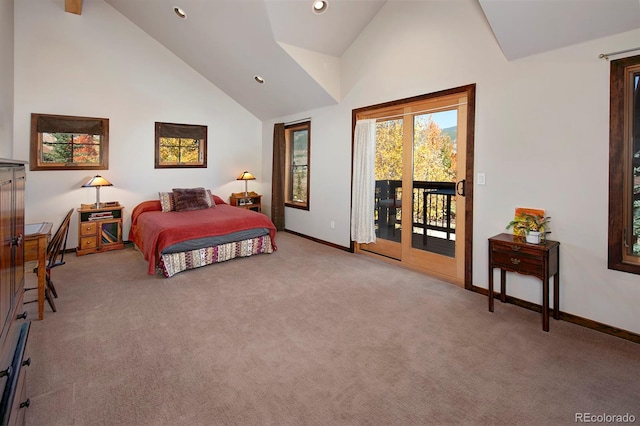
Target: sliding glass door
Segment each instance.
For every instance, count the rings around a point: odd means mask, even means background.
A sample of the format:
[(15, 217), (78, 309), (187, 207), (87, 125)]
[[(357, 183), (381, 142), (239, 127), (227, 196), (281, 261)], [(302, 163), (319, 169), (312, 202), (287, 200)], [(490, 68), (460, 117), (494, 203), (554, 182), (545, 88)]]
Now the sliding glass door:
[(465, 91), (438, 96), (432, 96), (359, 110), (356, 119), (376, 119), (375, 204), (374, 218), (376, 231), (376, 243), (360, 244), (359, 249), (394, 259), (410, 267), (424, 271), (462, 285), (465, 278), (465, 196), (467, 174), (473, 172), (466, 169), (468, 116), (468, 95)]

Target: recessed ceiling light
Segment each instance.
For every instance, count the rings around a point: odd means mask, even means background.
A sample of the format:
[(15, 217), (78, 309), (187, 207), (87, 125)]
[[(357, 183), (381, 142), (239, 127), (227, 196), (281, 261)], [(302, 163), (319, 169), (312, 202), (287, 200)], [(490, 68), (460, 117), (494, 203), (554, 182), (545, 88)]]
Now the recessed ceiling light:
[(328, 2), (325, 0), (314, 0), (313, 3), (312, 8), (313, 12), (317, 14), (321, 14), (325, 12), (327, 10), (328, 6)]
[(255, 81), (260, 84), (264, 84), (265, 81), (263, 77), (258, 75), (255, 75), (254, 78)]
[(175, 8), (174, 6), (174, 11), (178, 17), (183, 18), (181, 19), (186, 19), (186, 14), (181, 8), (176, 6)]

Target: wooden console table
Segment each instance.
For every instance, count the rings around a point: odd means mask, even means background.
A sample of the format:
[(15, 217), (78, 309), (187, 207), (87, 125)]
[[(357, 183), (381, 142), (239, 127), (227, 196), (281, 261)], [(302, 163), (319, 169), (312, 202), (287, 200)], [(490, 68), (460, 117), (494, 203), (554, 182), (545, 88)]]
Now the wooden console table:
[(549, 277), (554, 276), (554, 319), (559, 320), (559, 287), (560, 283), (559, 266), (559, 241), (546, 240), (538, 244), (525, 243), (524, 238), (515, 237), (511, 234), (503, 233), (489, 238), (489, 279), (488, 283), (489, 307), (490, 312), (494, 312), (493, 269), (498, 267), (501, 272), (501, 283), (500, 298), (501, 302), (506, 303), (506, 271), (534, 276), (542, 280), (542, 322), (544, 331), (549, 331)]

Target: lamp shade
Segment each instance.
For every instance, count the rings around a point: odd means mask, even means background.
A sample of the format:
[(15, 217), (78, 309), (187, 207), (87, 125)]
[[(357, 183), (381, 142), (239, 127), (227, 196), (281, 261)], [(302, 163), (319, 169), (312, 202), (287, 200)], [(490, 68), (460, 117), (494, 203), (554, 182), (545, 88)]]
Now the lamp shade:
[(255, 180), (256, 178), (250, 172), (246, 171), (245, 171), (236, 179), (239, 180)]
[(109, 181), (99, 175), (97, 175), (93, 177), (86, 183), (81, 187), (93, 187), (110, 186), (114, 186)]

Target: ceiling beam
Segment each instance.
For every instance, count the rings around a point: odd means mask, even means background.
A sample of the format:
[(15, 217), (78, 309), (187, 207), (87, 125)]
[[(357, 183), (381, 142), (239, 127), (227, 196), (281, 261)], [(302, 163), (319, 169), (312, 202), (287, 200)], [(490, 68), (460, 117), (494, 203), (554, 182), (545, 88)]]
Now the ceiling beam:
[(82, 9), (82, 0), (65, 0), (65, 11), (71, 13), (78, 14), (76, 15), (81, 15)]

